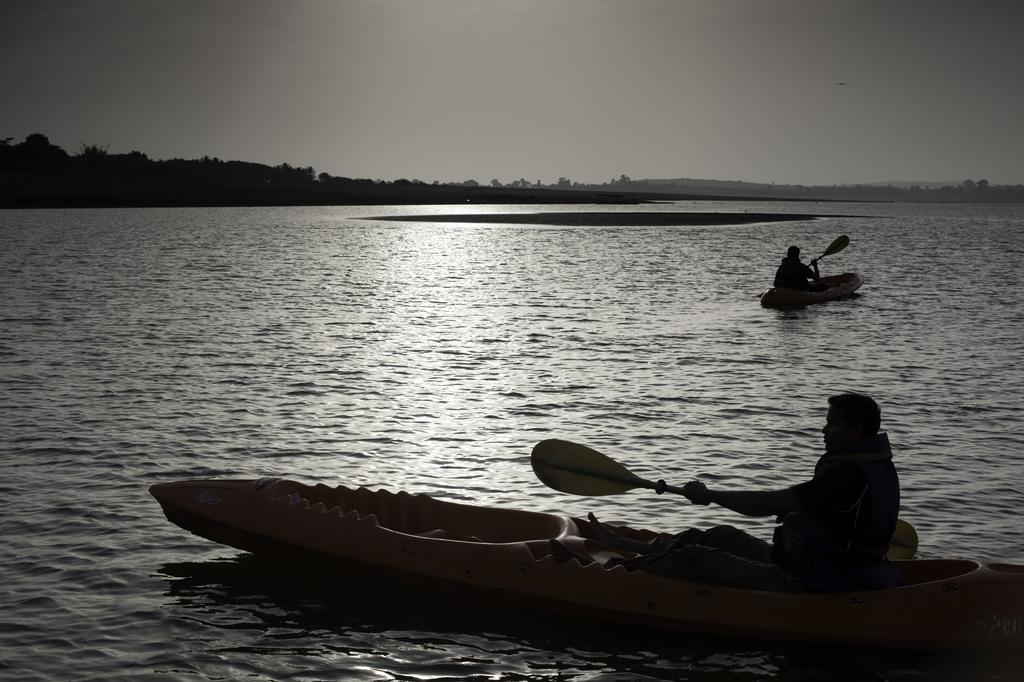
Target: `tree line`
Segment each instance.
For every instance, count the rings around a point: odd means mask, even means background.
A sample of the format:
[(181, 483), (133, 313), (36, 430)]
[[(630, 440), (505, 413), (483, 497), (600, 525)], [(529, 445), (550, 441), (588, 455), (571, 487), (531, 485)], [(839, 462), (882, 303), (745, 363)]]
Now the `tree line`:
[(270, 183), (290, 185), (302, 185), (318, 181), (313, 167), (294, 167), (285, 162), (275, 166), (239, 161), (223, 161), (219, 158), (206, 156), (192, 160), (174, 158), (166, 160), (154, 160), (138, 150), (122, 154), (109, 154), (106, 146), (83, 143), (76, 154), (69, 154), (62, 148), (51, 143), (46, 135), (34, 132), (18, 144), (12, 144), (13, 137), (0, 139), (0, 171), (17, 172), (74, 172), (159, 178), (216, 178), (247, 183)]
[[(53, 144), (43, 133), (33, 133), (17, 144), (11, 137), (0, 138), (0, 207), (199, 206), (323, 205), (489, 203), (620, 203), (624, 199), (595, 193), (558, 191), (532, 187), (485, 188), (464, 183), (445, 183), (403, 179), (388, 181), (333, 176), (311, 168), (283, 163), (274, 166), (242, 161), (227, 161), (214, 157), (155, 160), (138, 151), (114, 155), (100, 144), (82, 144), (75, 154)], [(630, 197), (629, 202), (644, 201), (642, 197)]]
[(215, 157), (155, 160), (138, 151), (114, 155), (102, 144), (82, 144), (76, 154), (70, 154), (40, 133), (33, 133), (16, 145), (11, 137), (0, 138), (0, 172), (5, 177), (0, 189), (0, 206), (65, 205), (158, 205), (316, 204), (381, 202), (388, 203), (469, 201), (516, 202), (558, 200), (570, 202), (631, 202), (675, 196), (685, 198), (887, 201), (1024, 202), (1024, 185), (996, 185), (983, 178), (942, 187), (879, 185), (806, 186), (691, 179), (633, 179), (623, 174), (604, 183), (581, 183), (562, 176), (554, 184), (522, 178), (504, 183), (494, 178), (486, 185), (472, 179), (447, 183), (402, 179), (387, 181), (333, 176), (310, 168), (282, 163), (273, 166), (243, 161), (225, 161)]

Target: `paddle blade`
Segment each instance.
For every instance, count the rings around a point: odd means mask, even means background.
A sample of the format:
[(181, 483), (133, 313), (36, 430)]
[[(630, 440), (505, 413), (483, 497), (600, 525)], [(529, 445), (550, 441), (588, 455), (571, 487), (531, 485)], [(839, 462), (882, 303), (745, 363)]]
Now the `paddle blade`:
[(906, 560), (913, 559), (916, 553), (918, 546), (918, 539), (917, 532), (911, 524), (901, 519), (898, 521), (889, 545), (887, 554), (887, 558), (891, 560)]
[(835, 254), (843, 250), (848, 246), (850, 241), (849, 237), (845, 235), (841, 235), (833, 241), (819, 258)]
[(640, 487), (649, 487), (647, 482), (633, 474), (622, 465), (591, 448), (570, 442), (556, 439), (549, 439), (540, 442), (534, 447), (531, 456), (531, 465), (539, 480), (549, 487), (559, 491), (578, 495), (595, 496), (618, 494)]

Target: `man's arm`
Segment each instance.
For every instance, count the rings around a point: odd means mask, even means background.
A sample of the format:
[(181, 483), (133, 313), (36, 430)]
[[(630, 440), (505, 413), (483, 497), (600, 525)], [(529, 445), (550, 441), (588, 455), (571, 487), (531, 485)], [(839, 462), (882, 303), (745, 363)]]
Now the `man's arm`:
[(708, 489), (701, 481), (691, 481), (684, 486), (683, 491), (685, 496), (696, 504), (707, 505), (713, 503), (744, 515), (757, 517), (777, 515), (801, 510), (801, 504), (791, 488), (771, 491), (726, 491)]

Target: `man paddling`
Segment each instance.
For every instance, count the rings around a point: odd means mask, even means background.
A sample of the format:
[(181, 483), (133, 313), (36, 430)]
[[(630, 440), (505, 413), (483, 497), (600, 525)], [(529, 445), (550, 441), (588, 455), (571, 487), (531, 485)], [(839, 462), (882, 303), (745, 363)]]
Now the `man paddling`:
[[(682, 494), (698, 505), (716, 504), (748, 516), (777, 516), (780, 522), (770, 543), (729, 525), (704, 530), (694, 529), (644, 542), (620, 536), (590, 513), (592, 537), (610, 548), (636, 556), (610, 559), (605, 565), (749, 589), (780, 591), (851, 591), (892, 587), (901, 583), (901, 574), (885, 555), (899, 516), (899, 483), (886, 433), (880, 433), (880, 411), (874, 399), (858, 393), (831, 396), (823, 433), (826, 453), (816, 463), (813, 478), (790, 488), (760, 491), (733, 491), (709, 488), (699, 480), (685, 484)], [(552, 540), (554, 557), (586, 560)]]
[(778, 287), (801, 290), (819, 291), (828, 287), (820, 282), (820, 275), (817, 258), (810, 260), (810, 268), (800, 260), (800, 248), (796, 246), (790, 246), (787, 251), (787, 255), (781, 262), (775, 276), (773, 286)]

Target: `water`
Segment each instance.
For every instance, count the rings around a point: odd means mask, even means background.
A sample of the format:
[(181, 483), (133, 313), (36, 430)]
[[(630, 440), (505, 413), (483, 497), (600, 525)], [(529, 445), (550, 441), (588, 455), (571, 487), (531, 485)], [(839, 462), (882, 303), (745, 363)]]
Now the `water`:
[[(502, 614), (459, 613), (429, 602), (374, 604), (329, 580), (292, 572), (189, 535), (166, 521), (145, 489), (152, 483), (186, 478), (278, 476), (427, 493), (449, 500), (579, 514), (595, 509), (607, 520), (666, 530), (727, 521), (766, 535), (771, 524), (642, 492), (613, 498), (575, 498), (548, 490), (533, 477), (527, 458), (534, 442), (553, 435), (597, 447), (642, 475), (681, 484), (693, 477), (740, 488), (777, 487), (803, 481), (818, 454), (827, 395), (851, 389), (878, 398), (904, 484), (903, 516), (920, 531), (920, 556), (994, 558), (1024, 563), (1020, 526), (1024, 395), (1020, 247), (1024, 207), (957, 205), (686, 203), (649, 206), (646, 210), (733, 210), (842, 213), (857, 217), (728, 227), (584, 228), (367, 221), (365, 216), (469, 211), (596, 210), (592, 207), (387, 207), (0, 211), (0, 456), (4, 465), (0, 597), (0, 677), (20, 679), (535, 679), (951, 679), (966, 669), (974, 679), (1011, 679), (990, 662), (876, 655), (828, 649), (647, 636)], [(852, 246), (822, 261), (824, 272), (858, 271), (866, 280), (858, 297), (798, 311), (763, 310), (757, 302), (786, 246), (796, 242), (810, 257), (845, 232)]]

